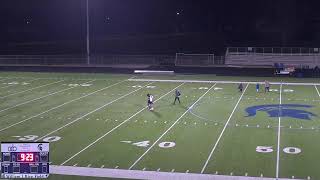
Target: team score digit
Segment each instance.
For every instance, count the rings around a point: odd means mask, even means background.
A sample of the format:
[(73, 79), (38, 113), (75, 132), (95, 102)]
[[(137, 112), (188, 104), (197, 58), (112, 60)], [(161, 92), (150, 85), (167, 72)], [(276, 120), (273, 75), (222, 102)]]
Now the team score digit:
[[(303, 151), (299, 148), (295, 147), (285, 147), (283, 150), (284, 153), (289, 154), (298, 154), (302, 152)], [(274, 151), (272, 146), (257, 146), (256, 148), (256, 152), (263, 153), (270, 153)]]
[[(18, 136), (12, 136), (15, 137), (19, 137), (19, 139), (17, 140), (24, 141), (36, 141), (39, 136), (35, 135), (26, 135), (22, 137)], [(55, 142), (60, 140), (62, 138), (58, 136), (52, 136), (50, 137), (46, 137), (42, 139), (45, 142)]]

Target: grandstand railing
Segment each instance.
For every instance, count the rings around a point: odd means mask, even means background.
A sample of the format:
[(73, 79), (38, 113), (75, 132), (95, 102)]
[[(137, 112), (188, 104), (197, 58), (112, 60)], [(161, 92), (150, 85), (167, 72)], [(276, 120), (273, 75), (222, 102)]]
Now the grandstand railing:
[(246, 54), (250, 54), (269, 55), (314, 55), (320, 55), (320, 48), (313, 48), (295, 47), (228, 47), (227, 50), (227, 54), (233, 54), (237, 55)]
[(232, 65), (255, 66), (272, 66), (276, 63), (283, 63), (284, 65), (296, 67), (301, 68), (313, 68), (320, 65), (320, 57), (319, 48), (303, 48), (293, 47), (289, 48), (283, 47), (231, 47), (227, 49), (225, 59), (225, 63), (228, 65)]

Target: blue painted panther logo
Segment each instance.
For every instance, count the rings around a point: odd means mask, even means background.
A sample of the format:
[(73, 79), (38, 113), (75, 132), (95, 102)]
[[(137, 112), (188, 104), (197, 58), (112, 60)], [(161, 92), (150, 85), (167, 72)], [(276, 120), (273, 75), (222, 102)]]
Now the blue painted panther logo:
[(248, 115), (245, 117), (251, 117), (256, 115), (257, 113), (257, 111), (263, 111), (268, 113), (269, 115), (269, 117), (289, 117), (297, 119), (306, 120), (311, 120), (312, 117), (317, 116), (316, 114), (304, 110), (298, 109), (296, 108), (309, 108), (314, 107), (310, 105), (292, 104), (286, 104), (278, 105), (280, 104), (276, 104), (274, 105), (262, 105), (254, 106), (246, 108), (245, 112), (246, 111)]

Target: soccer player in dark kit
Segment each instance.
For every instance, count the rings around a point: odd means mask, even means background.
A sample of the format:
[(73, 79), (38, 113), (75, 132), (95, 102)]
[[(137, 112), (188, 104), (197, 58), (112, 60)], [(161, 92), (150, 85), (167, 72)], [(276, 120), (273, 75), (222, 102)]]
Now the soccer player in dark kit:
[(240, 93), (241, 92), (243, 91), (243, 84), (241, 82), (238, 87)]
[(175, 91), (175, 99), (173, 104), (175, 105), (175, 104), (178, 99), (179, 105), (181, 103), (180, 100), (181, 93), (180, 92), (177, 88)]

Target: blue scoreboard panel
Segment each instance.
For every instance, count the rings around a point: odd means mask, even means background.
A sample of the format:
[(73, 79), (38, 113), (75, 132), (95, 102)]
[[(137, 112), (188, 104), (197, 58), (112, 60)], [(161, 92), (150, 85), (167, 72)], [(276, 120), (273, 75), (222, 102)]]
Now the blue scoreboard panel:
[(30, 143), (24, 142), (25, 143), (17, 142), (1, 142), (1, 178), (45, 178), (49, 177), (49, 143), (45, 142)]

